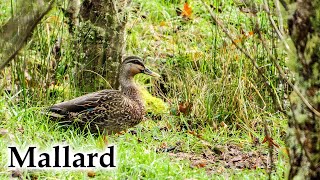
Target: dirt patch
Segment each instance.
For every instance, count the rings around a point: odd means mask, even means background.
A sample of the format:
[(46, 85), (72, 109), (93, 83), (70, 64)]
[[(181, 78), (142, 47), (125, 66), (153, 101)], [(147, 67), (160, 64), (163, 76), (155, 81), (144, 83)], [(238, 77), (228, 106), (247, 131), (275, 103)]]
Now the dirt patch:
[[(190, 160), (190, 168), (206, 168), (207, 172), (211, 174), (214, 173), (219, 173), (224, 171), (224, 169), (254, 169), (258, 168), (263, 169), (270, 168), (270, 162), (268, 154), (269, 153), (258, 151), (259, 150), (247, 152), (240, 147), (235, 145), (226, 145), (224, 146), (216, 147), (212, 150), (208, 150), (201, 154), (181, 152), (169, 152), (168, 155), (177, 160)], [(274, 155), (274, 164), (276, 160)]]

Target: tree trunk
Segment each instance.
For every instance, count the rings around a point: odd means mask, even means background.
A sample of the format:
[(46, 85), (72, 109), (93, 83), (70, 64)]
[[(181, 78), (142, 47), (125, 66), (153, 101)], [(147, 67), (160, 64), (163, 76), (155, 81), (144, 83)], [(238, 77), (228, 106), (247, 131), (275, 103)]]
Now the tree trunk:
[(13, 14), (11, 18), (2, 26), (0, 26), (0, 70), (2, 70), (11, 60), (15, 58), (15, 57), (22, 48), (32, 34), (33, 31), (36, 26), (47, 13), (52, 9), (54, 1), (46, 0), (19, 0), (16, 4), (15, 14)]
[(294, 91), (290, 96), (291, 106), (292, 111), (290, 116), (288, 134), (287, 145), (289, 148), (290, 164), (291, 166), (289, 175), (289, 179), (320, 179), (320, 117), (316, 115), (315, 111), (320, 111), (320, 29), (320, 18), (319, 14), (320, 10), (320, 2), (315, 0), (297, 0), (296, 8), (297, 8), (292, 18), (288, 22), (290, 35), (295, 45), (296, 49), (297, 57), (294, 63), (294, 70), (296, 74), (295, 85), (314, 108), (315, 110), (311, 111), (296, 94)]
[[(80, 84), (82, 90), (88, 91), (106, 88), (108, 86), (114, 88), (119, 88), (118, 75), (118, 69), (121, 62), (125, 44), (124, 38), (125, 30), (125, 25), (127, 21), (126, 16), (126, 8), (131, 2), (127, 0), (84, 0), (80, 10), (80, 15), (81, 19), (77, 35), (80, 36), (79, 47), (83, 48), (79, 52), (83, 52), (79, 58), (80, 66), (80, 75), (78, 81)], [(105, 78), (108, 82), (106, 85)]]

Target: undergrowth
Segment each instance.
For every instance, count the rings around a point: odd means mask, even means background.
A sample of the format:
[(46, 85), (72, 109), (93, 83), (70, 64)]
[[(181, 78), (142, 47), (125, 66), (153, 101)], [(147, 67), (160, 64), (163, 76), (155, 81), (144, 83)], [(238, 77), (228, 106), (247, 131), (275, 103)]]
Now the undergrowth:
[[(51, 147), (56, 143), (66, 142), (75, 148), (100, 148), (108, 144), (115, 144), (118, 148), (118, 166), (116, 170), (109, 171), (93, 170), (97, 179), (178, 179), (210, 179), (241, 178), (254, 179), (267, 177), (266, 167), (245, 168), (241, 167), (231, 167), (217, 160), (213, 163), (209, 161), (202, 165), (194, 159), (200, 155), (225, 153), (223, 149), (233, 145), (241, 148), (243, 152), (255, 152), (268, 153), (268, 145), (262, 142), (265, 137), (263, 123), (267, 123), (274, 142), (280, 146), (275, 148), (275, 164), (272, 176), (278, 179), (285, 179), (288, 166), (284, 142), (286, 123), (286, 117), (278, 111), (264, 82), (251, 63), (231, 42), (214, 22), (200, 1), (190, 1), (189, 4), (192, 9), (192, 15), (186, 18), (176, 13), (178, 9), (183, 9), (183, 1), (152, 0), (152, 1), (134, 0), (131, 6), (127, 24), (126, 53), (141, 56), (152, 70), (161, 74), (162, 80), (155, 80), (141, 76), (135, 79), (154, 96), (161, 99), (166, 107), (162, 113), (152, 114), (152, 108), (156, 111), (157, 106), (151, 108), (147, 120), (126, 133), (103, 137), (98, 135), (86, 134), (72, 127), (62, 127), (55, 122), (51, 122), (42, 112), (47, 106), (87, 93), (76, 90), (74, 83), (77, 60), (73, 58), (73, 42), (63, 13), (56, 7), (48, 14), (36, 28), (32, 37), (16, 59), (5, 69), (1, 72), (0, 129), (5, 131), (0, 136), (0, 160), (0, 178), (9, 178), (12, 172), (6, 169), (7, 157), (7, 143), (14, 143), (21, 147), (36, 144), (43, 148)], [(236, 41), (243, 46), (264, 70), (269, 83), (280, 100), (284, 99), (285, 93), (282, 82), (278, 79), (276, 69), (258, 39), (254, 25), (254, 19), (259, 18), (261, 25), (261, 31), (270, 44), (277, 45), (275, 33), (269, 23), (267, 14), (260, 9), (256, 14), (242, 12), (244, 5), (231, 0), (227, 1), (206, 1), (223, 21)], [(27, 178), (84, 179), (88, 177), (88, 171), (22, 171), (22, 176)], [(0, 7), (0, 24), (4, 24), (11, 14), (10, 8), (12, 1), (6, 0)], [(58, 58), (52, 49), (61, 38), (61, 53)], [(283, 65), (285, 54), (280, 50), (274, 52)], [(172, 156), (180, 152), (184, 152), (193, 156)], [(58, 1), (57, 6), (64, 6), (66, 2)], [(98, 74), (97, 81), (104, 81)], [(203, 157), (203, 161), (209, 160)]]

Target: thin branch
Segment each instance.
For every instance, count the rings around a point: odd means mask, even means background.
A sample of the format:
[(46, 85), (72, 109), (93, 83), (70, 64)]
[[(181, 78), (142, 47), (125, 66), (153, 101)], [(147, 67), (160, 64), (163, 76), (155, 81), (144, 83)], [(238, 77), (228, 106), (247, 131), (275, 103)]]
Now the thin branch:
[[(276, 32), (281, 41), (284, 43), (285, 47), (289, 53), (293, 53), (292, 52), (288, 44), (285, 40), (283, 36), (281, 31), (278, 28), (274, 20), (271, 15), (269, 7), (267, 0), (264, 0), (265, 8), (266, 12), (268, 15), (269, 20), (271, 23), (271, 24)], [(279, 13), (281, 14), (280, 11)]]
[[(258, 30), (259, 37), (264, 47), (267, 51), (269, 55), (269, 56), (276, 66), (277, 70), (279, 71), (280, 77), (281, 78), (286, 81), (293, 90), (301, 99), (304, 103), (316, 116), (320, 117), (320, 112), (316, 110), (302, 94), (299, 90), (288, 78), (284, 72), (284, 71), (277, 61), (277, 60), (273, 55), (271, 52), (269, 47), (268, 46), (261, 33), (262, 32)], [(267, 3), (264, 4), (266, 4), (266, 8), (269, 18), (275, 29), (277, 29), (275, 23), (271, 17), (269, 9)], [(259, 30), (260, 28), (260, 24), (258, 19), (257, 18), (256, 26)], [(290, 52), (290, 49), (289, 50)]]
[[(309, 109), (311, 111), (317, 116), (320, 117), (320, 112), (317, 111), (308, 101), (302, 94), (297, 87), (293, 85), (293, 84), (286, 76), (282, 68), (278, 63), (276, 59), (272, 54), (270, 50), (262, 36), (260, 31), (258, 31), (261, 40), (263, 45), (267, 51), (272, 61), (275, 63), (276, 67), (280, 74), (280, 78), (281, 78), (286, 81), (293, 90), (301, 99), (304, 103)], [(260, 68), (257, 64), (255, 60), (241, 47), (235, 42), (224, 25), (215, 15), (207, 4), (202, 0), (201, 1), (207, 9), (209, 12), (212, 18), (216, 23), (223, 31), (236, 47), (242, 52), (250, 59), (254, 66), (258, 71), (258, 72), (264, 79), (269, 88), (272, 89), (268, 83), (267, 84), (267, 79), (264, 75)], [(281, 109), (282, 111), (282, 107), (279, 102), (278, 102)], [(259, 23), (256, 23), (257, 26), (259, 26)], [(274, 93), (272, 90), (272, 94)]]
[(279, 18), (279, 29), (282, 35), (283, 33), (284, 35), (283, 23), (284, 25), (283, 20), (283, 18), (281, 13), (280, 4), (279, 0), (274, 0), (274, 3), (276, 8), (277, 14)]
[[(284, 72), (284, 71), (277, 61), (277, 60), (272, 54), (269, 47), (268, 46), (262, 35), (260, 31), (258, 31), (259, 37), (264, 47), (267, 51), (269, 55), (270, 58), (276, 66), (277, 70), (279, 71), (280, 77), (281, 78), (286, 81), (293, 90), (300, 98), (303, 102), (309, 109), (311, 111), (317, 116), (320, 117), (320, 112), (316, 110), (302, 94), (298, 88), (290, 81)], [(257, 22), (256, 25), (257, 28), (261, 28), (259, 26), (259, 22)]]
[(274, 92), (267, 78), (264, 74), (264, 73), (257, 63), (255, 59), (244, 49), (237, 43), (235, 41), (231, 35), (228, 30), (224, 25), (213, 12), (207, 4), (202, 0), (201, 1), (206, 8), (209, 12), (212, 18), (216, 23), (222, 30), (232, 42), (241, 52), (245, 54), (247, 58), (249, 58), (254, 66), (257, 70), (260, 76), (263, 77), (264, 82), (266, 86), (267, 86), (272, 97), (274, 102), (277, 102), (280, 111), (284, 111), (282, 107), (281, 103), (278, 97)]
[[(271, 170), (267, 171), (268, 172), (268, 176), (269, 180), (271, 180), (271, 174), (273, 167), (273, 146), (269, 141), (270, 140), (267, 140), (268, 142), (269, 157), (270, 159), (270, 169)], [(272, 137), (269, 134), (268, 126), (266, 120), (264, 120), (264, 132), (267, 139), (268, 137), (268, 139)], [(268, 170), (268, 168), (266, 169)]]
[[(256, 62), (256, 60), (250, 56), (248, 52), (241, 47), (234, 41), (232, 37), (227, 30), (224, 25), (214, 14), (206, 3), (201, 0), (201, 1), (207, 9), (209, 12), (212, 18), (216, 23), (223, 31), (236, 47), (248, 57), (251, 61), (254, 66), (258, 71), (259, 74), (263, 77), (265, 84), (269, 87), (270, 91), (270, 93), (274, 96), (272, 97), (277, 97), (270, 85), (269, 84), (267, 79), (261, 69)], [(269, 150), (270, 166), (271, 168), (269, 172), (268, 171), (269, 179), (271, 179), (271, 174), (273, 167), (273, 146), (269, 146)], [(265, 119), (263, 121), (264, 127), (264, 131), (265, 135), (267, 138), (271, 137), (269, 134), (268, 129), (268, 125)], [(283, 110), (282, 109), (281, 102), (280, 104), (278, 97), (277, 100), (278, 101), (275, 101), (275, 98), (273, 98), (274, 102), (276, 102), (277, 102), (281, 110)]]
[[(21, 24), (16, 27), (17, 28), (21, 27), (25, 32), (21, 36), (23, 37), (19, 37), (22, 39), (17, 40), (17, 46), (11, 48), (15, 50), (11, 53), (10, 54), (10, 49), (4, 51), (9, 51), (9, 57), (3, 61), (0, 58), (0, 70), (2, 70), (18, 53), (22, 48), (27, 40), (31, 35), (33, 31), (36, 26), (47, 13), (51, 10), (53, 6), (54, 0), (52, 0), (44, 11), (40, 9), (39, 8), (37, 12), (32, 12), (35, 14), (31, 19), (25, 20), (29, 22), (23, 22), (26, 24)], [(18, 22), (13, 22), (16, 20), (23, 17), (20, 16), (7, 23), (20, 23)], [(8, 26), (12, 25), (13, 24), (9, 24)], [(2, 32), (5, 33), (7, 32)], [(8, 48), (10, 47), (5, 47)]]

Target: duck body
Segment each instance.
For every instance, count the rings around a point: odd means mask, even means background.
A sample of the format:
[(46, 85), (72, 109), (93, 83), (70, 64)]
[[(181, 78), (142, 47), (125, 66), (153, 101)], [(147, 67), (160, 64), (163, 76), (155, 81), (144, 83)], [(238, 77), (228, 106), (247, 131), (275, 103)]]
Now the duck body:
[(134, 82), (133, 77), (139, 73), (144, 73), (153, 76), (160, 76), (146, 68), (143, 64), (141, 59), (135, 56), (130, 56), (125, 59), (120, 68), (120, 90), (112, 90), (107, 89), (81, 96), (74, 99), (56, 104), (50, 107), (51, 112), (59, 115), (60, 119), (65, 123), (75, 123), (84, 128), (88, 128), (92, 132), (97, 132), (111, 134), (125, 130), (138, 124), (143, 120), (145, 113), (144, 106), (138, 88)]

